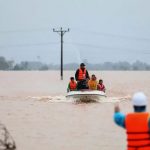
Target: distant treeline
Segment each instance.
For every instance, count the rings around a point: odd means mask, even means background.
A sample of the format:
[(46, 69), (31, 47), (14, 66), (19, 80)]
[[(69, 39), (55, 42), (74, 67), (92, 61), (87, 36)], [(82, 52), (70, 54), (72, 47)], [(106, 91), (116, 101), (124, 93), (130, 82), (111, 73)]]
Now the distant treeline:
[[(38, 61), (23, 61), (19, 63), (15, 63), (15, 61), (10, 60), (6, 60), (5, 57), (0, 56), (0, 70), (34, 70), (58, 70), (60, 69), (60, 65), (49, 64), (45, 64)], [(148, 64), (137, 60), (133, 63), (130, 63), (126, 61), (121, 61), (113, 63), (114, 62), (106, 62), (98, 64), (91, 64), (86, 61), (86, 65), (89, 70), (150, 70), (150, 65)], [(79, 64), (75, 63), (64, 64), (64, 70), (76, 70), (79, 66)]]

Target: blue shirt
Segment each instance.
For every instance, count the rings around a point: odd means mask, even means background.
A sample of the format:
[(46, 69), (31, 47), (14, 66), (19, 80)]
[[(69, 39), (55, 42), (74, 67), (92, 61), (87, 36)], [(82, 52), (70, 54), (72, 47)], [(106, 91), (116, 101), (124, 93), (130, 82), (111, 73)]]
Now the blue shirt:
[(125, 128), (125, 114), (124, 114), (120, 112), (115, 112), (114, 115), (114, 120), (116, 124), (124, 128)]

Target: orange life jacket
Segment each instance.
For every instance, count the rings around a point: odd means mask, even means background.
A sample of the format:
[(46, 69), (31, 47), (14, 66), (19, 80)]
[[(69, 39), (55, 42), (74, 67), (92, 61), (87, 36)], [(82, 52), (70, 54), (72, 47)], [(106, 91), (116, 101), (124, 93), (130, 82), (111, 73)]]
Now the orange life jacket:
[(131, 113), (127, 115), (125, 121), (125, 125), (127, 132), (128, 149), (129, 150), (150, 150), (150, 132), (148, 124), (149, 118), (149, 114), (147, 113)]
[(84, 69), (84, 72), (81, 68), (79, 69), (78, 80), (82, 80), (86, 79), (86, 69)]
[(77, 86), (76, 82), (74, 82), (70, 81), (70, 90), (75, 90)]

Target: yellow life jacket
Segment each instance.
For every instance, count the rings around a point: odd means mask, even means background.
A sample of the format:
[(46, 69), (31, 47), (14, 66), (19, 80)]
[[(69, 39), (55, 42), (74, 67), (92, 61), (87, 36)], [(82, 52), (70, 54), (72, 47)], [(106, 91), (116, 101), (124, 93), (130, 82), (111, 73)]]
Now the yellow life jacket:
[(89, 89), (93, 90), (97, 90), (97, 84), (98, 84), (96, 80), (89, 80), (88, 84), (89, 88)]

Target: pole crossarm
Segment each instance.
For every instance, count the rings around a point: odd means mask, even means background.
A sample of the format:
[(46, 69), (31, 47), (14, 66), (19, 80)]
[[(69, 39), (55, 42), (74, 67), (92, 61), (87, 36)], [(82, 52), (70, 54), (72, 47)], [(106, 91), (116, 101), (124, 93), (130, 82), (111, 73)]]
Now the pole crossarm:
[(57, 32), (59, 35), (63, 34), (64, 36), (65, 33), (70, 31), (69, 27), (67, 30), (63, 30), (61, 27), (60, 30), (55, 30), (57, 29), (53, 28), (53, 32)]

